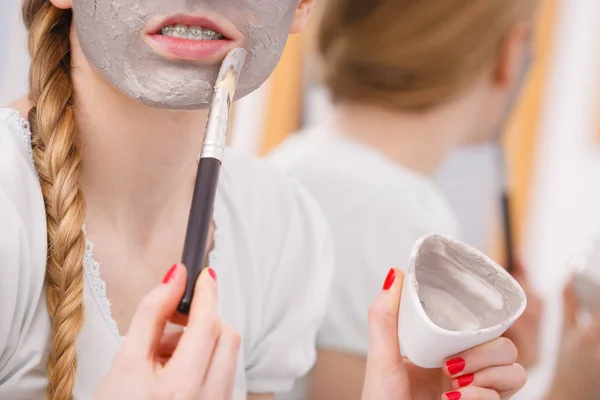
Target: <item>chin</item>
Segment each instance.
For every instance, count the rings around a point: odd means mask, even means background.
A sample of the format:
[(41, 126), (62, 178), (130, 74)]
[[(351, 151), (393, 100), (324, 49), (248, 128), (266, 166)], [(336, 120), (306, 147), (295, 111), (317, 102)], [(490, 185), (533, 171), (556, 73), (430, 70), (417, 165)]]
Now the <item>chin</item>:
[(178, 90), (169, 91), (161, 90), (145, 90), (141, 89), (135, 90), (131, 90), (131, 87), (116, 87), (116, 89), (127, 97), (141, 104), (155, 109), (188, 111), (205, 110), (209, 108), (212, 98), (212, 90), (208, 89), (200, 89), (184, 91)]
[[(143, 96), (133, 96), (129, 95), (130, 98), (144, 105), (155, 109), (179, 111), (197, 111), (208, 110), (210, 107), (212, 102), (212, 98), (208, 99), (178, 98), (177, 99), (173, 98), (156, 99)], [(235, 97), (235, 101), (236, 101), (246, 96), (241, 95)]]
[(172, 101), (174, 100), (157, 101), (141, 97), (141, 98), (134, 99), (146, 106), (156, 109), (166, 110), (181, 111), (197, 111), (206, 110), (210, 108), (210, 103), (204, 101), (182, 100)]
[[(179, 111), (197, 111), (208, 110), (212, 102), (212, 91), (203, 95), (196, 95), (196, 96), (168, 93), (163, 93), (158, 95), (154, 93), (150, 95), (142, 93), (141, 94), (125, 91), (124, 92), (128, 97), (144, 105), (155, 109)], [(240, 88), (236, 94), (234, 102), (254, 92), (255, 88)]]

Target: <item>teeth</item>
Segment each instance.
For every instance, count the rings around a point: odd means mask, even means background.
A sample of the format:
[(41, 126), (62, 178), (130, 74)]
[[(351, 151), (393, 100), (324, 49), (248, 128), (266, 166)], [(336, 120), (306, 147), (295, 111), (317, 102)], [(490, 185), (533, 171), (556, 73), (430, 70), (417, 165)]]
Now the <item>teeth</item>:
[(173, 36), (179, 38), (187, 38), (188, 30), (186, 26), (180, 24), (175, 26), (173, 31)]
[(187, 27), (186, 25), (180, 24), (175, 25), (167, 26), (161, 29), (162, 35), (192, 40), (219, 40), (224, 39), (224, 36), (217, 32), (211, 29), (198, 26)]
[(197, 37), (201, 36), (203, 33), (202, 27), (199, 27), (196, 26), (189, 28), (189, 32), (193, 35), (191, 36)]

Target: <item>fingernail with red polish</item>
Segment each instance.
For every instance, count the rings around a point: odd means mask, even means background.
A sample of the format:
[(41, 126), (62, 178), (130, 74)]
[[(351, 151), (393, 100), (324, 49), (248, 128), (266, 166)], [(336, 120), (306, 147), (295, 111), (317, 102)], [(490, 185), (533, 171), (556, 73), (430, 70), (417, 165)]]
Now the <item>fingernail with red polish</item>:
[(458, 384), (461, 388), (469, 385), (473, 383), (474, 379), (474, 375), (472, 374), (468, 374), (457, 378), (456, 380)]
[(211, 277), (216, 281), (217, 281), (217, 275), (214, 269), (210, 268), (208, 268), (208, 271)]
[(465, 360), (462, 358), (456, 358), (449, 360), (446, 362), (446, 366), (451, 376), (453, 376), (461, 372), (465, 369)]
[(396, 278), (396, 274), (394, 269), (390, 269), (386, 278), (384, 282), (383, 289), (384, 290), (389, 290), (393, 284)]
[(174, 264), (169, 270), (164, 277), (162, 281), (163, 284), (167, 284), (173, 280), (176, 274), (177, 268), (177, 264)]
[(446, 393), (447, 400), (460, 400), (462, 396), (460, 392), (450, 392)]

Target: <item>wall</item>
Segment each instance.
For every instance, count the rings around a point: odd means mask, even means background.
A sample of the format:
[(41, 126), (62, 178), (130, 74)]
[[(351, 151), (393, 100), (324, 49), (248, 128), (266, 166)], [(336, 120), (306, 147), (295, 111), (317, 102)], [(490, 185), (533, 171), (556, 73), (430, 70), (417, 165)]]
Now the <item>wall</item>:
[(0, 39), (0, 82), (0, 105), (6, 105), (26, 94), (27, 88), (29, 57), (27, 50), (26, 35), (26, 31), (22, 23), (20, 10), (21, 0), (0, 0), (0, 22), (8, 34)]
[(2, 93), (3, 87), (3, 77), (5, 76), (5, 72), (8, 65), (9, 54), (11, 39), (11, 32), (13, 17), (15, 13), (13, 9), (16, 4), (16, 0), (5, 0), (0, 3), (0, 26), (4, 26), (4, 34), (0, 36), (0, 93)]

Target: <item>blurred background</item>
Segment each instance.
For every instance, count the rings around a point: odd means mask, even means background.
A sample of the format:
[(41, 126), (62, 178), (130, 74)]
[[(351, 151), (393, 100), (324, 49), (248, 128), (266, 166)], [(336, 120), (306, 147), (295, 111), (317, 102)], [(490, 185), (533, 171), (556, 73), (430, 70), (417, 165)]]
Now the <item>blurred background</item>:
[[(532, 283), (547, 303), (543, 317), (542, 363), (531, 374), (530, 382), (518, 399), (537, 399), (550, 381), (554, 368), (562, 314), (561, 289), (570, 275), (569, 262), (600, 229), (600, 120), (597, 113), (600, 97), (600, 24), (596, 21), (600, 11), (600, 0), (543, 0), (538, 22), (536, 59), (523, 96), (506, 132), (504, 144), (508, 159), (507, 176), (510, 188), (516, 251), (531, 276)], [(327, 117), (330, 104), (326, 92), (319, 86), (313, 46), (313, 28), (300, 35), (291, 37), (281, 63), (269, 81), (259, 90), (236, 104), (234, 126), (230, 137), (232, 147), (259, 156), (264, 155), (288, 135)], [(447, 197), (457, 211), (463, 228), (463, 239), (491, 255), (502, 262), (503, 244), (500, 220), (500, 169), (492, 145), (457, 150), (436, 176)], [(0, 43), (0, 104), (6, 104), (26, 94), (28, 62), (25, 32), (20, 20), (20, 0), (1, 0), (0, 5), (0, 26), (5, 27)]]

